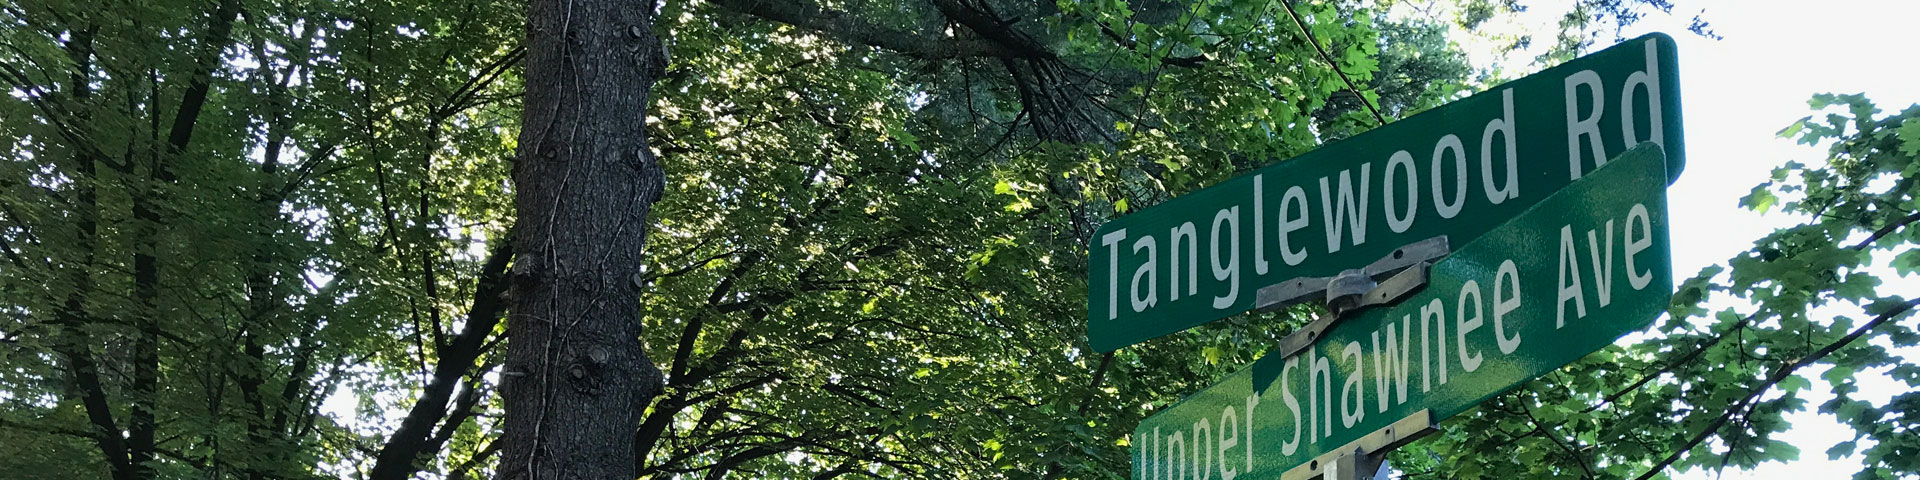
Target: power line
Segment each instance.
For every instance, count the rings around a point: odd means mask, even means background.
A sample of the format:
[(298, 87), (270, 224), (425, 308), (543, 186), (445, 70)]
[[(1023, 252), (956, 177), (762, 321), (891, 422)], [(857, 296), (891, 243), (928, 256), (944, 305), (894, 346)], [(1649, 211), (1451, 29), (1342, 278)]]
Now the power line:
[(1319, 43), (1288, 0), (1281, 0), (1282, 4), (1296, 25), (1309, 41), (1319, 56), (1339, 77), (1348, 87), (1351, 92), (1356, 96), (1376, 120), (1380, 126), (1388, 123), (1370, 100), (1366, 100), (1350, 77), (1335, 64), (1328, 53)]

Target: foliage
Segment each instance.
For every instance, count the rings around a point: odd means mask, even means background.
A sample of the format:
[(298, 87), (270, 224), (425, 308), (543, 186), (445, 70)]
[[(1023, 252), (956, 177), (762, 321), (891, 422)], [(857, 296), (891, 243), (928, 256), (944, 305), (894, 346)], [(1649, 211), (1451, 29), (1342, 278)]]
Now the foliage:
[[(1207, 184), (1267, 159), (1306, 150), (1316, 142), (1310, 116), (1340, 85), (1275, 5), (1208, 1), (1182, 11), (1132, 11), (1128, 4), (1068, 4), (1015, 32), (1056, 48), (1057, 58), (1019, 61), (969, 57), (927, 63), (923, 52), (846, 48), (866, 36), (834, 28), (808, 29), (738, 17), (721, 9), (666, 7), (675, 61), (661, 84), (654, 135), (669, 161), (670, 190), (656, 210), (662, 234), (651, 241), (650, 294), (643, 303), (651, 356), (670, 366), (669, 387), (642, 425), (643, 475), (732, 471), (778, 477), (865, 470), (886, 477), (1026, 476), (1110, 477), (1128, 462), (1124, 438), (1150, 405), (1163, 404), (1246, 361), (1283, 328), (1247, 329), (1276, 319), (1255, 320), (1107, 358), (1089, 351), (1083, 341), (1085, 239), (1103, 219)], [(1327, 23), (1315, 34), (1350, 44), (1351, 62), (1371, 62), (1372, 30), (1340, 19), (1331, 5), (1301, 6)], [(845, 13), (882, 28), (926, 31), (942, 4), (906, 3), (890, 16), (861, 15), (879, 9), (854, 3)], [(1097, 108), (1079, 118), (1043, 113), (1037, 103), (1066, 112)], [(1182, 353), (1202, 349), (1223, 353), (1203, 361)], [(1026, 77), (1028, 71), (1053, 71), (1052, 77)], [(1342, 64), (1364, 80), (1367, 69)]]
[[(506, 215), (499, 101), (512, 99), (511, 85), (495, 82), (518, 21), (477, 14), (511, 7), (478, 3), (419, 6), (385, 3), (225, 2), (31, 2), (6, 3), (1, 75), (12, 94), (0, 100), (0, 134), (8, 151), (0, 186), (5, 221), (0, 285), (9, 314), (0, 333), (6, 436), (38, 435), (37, 450), (54, 456), (8, 456), (21, 470), (59, 477), (308, 477), (367, 460), (383, 443), (424, 442), (428, 437), (349, 428), (355, 419), (320, 414), (321, 403), (340, 389), (362, 390), (365, 415), (409, 406), (448, 338), (461, 328), (459, 298), (472, 296), (478, 262), (468, 245), (497, 234)], [(468, 455), (479, 432), (452, 421), (443, 431), (457, 457)]]
[[(1450, 43), (1447, 25), (1416, 19), (1394, 19), (1380, 12), (1372, 22), (1381, 27), (1375, 60), (1378, 69), (1367, 83), (1367, 90), (1378, 94), (1377, 109), (1388, 119), (1402, 118), (1456, 99), (1467, 91), (1466, 80), (1472, 71), (1464, 54)], [(1360, 97), (1347, 90), (1332, 93), (1326, 107), (1314, 112), (1318, 131), (1322, 140), (1331, 141), (1351, 136), (1377, 123), (1368, 115)]]
[[(657, 29), (672, 59), (652, 93), (648, 135), (667, 168), (666, 193), (655, 207), (638, 314), (648, 354), (669, 376), (636, 433), (643, 477), (1115, 477), (1128, 470), (1127, 435), (1141, 418), (1251, 361), (1312, 312), (1244, 316), (1102, 356), (1083, 343), (1086, 239), (1099, 223), (1375, 125), (1361, 101), (1394, 119), (1444, 102), (1462, 91), (1468, 68), (1441, 26), (1387, 20), (1388, 2), (1292, 2), (1331, 66), (1277, 2), (717, 1), (661, 3)], [(0, 307), (0, 446), (0, 476), (154, 478), (491, 477), (497, 457), (503, 285), (514, 253), (501, 247), (514, 219), (508, 178), (520, 119), (522, 7), (515, 3), (258, 0), (99, 2), (12, 0), (0, 4), (0, 142)], [(1819, 363), (1840, 399), (1819, 407), (1859, 427), (1871, 475), (1911, 473), (1910, 397), (1877, 404), (1852, 397), (1850, 373), (1888, 368), (1897, 379), (1920, 381), (1884, 348), (1920, 339), (1898, 320), (1905, 298), (1879, 292), (1878, 269), (1914, 270), (1912, 161), (1920, 145), (1915, 109), (1883, 117), (1861, 98), (1832, 96), (1815, 103), (1841, 112), (1796, 124), (1787, 134), (1834, 147), (1825, 165), (1788, 167), (1746, 201), (1756, 209), (1812, 214), (1807, 224), (1764, 238), (1753, 252), (1684, 285), (1669, 320), (1644, 343), (1610, 348), (1448, 424), (1443, 435), (1400, 452), (1395, 465), (1443, 477), (1628, 476), (1665, 467), (1749, 466), (1795, 454), (1776, 434), (1813, 382), (1795, 371)], [(1513, 12), (1512, 2), (1467, 2), (1475, 22)], [(1707, 300), (1745, 299), (1743, 309), (1706, 314)], [(1840, 307), (1866, 312), (1854, 321), (1816, 315)], [(1845, 336), (1879, 319), (1861, 341)]]
[[(675, 58), (656, 95), (652, 133), (670, 172), (641, 310), (651, 354), (674, 374), (637, 437), (650, 448), (641, 469), (652, 477), (732, 471), (779, 476), (818, 471), (940, 477), (1026, 470), (1085, 477), (1124, 469), (1124, 435), (1146, 410), (1255, 355), (1247, 328), (1223, 328), (1108, 358), (1086, 352), (1079, 333), (1085, 232), (1117, 211), (1144, 206), (1317, 142), (1310, 115), (1343, 86), (1273, 3), (997, 5), (946, 2), (846, 4), (857, 29), (727, 2), (664, 4), (661, 29)], [(512, 253), (498, 248), (512, 220), (506, 176), (518, 126), (519, 8), (485, 2), (321, 3), (269, 0), (95, 4), (57, 1), (6, 3), (4, 133), (2, 286), (9, 315), (0, 328), (0, 432), (31, 447), (5, 459), (6, 471), (123, 478), (252, 477), (486, 475), (495, 460), (500, 281)], [(1366, 82), (1378, 41), (1359, 4), (1299, 5), (1316, 38), (1340, 46), (1337, 67)], [(944, 24), (970, 33), (947, 53), (870, 42), (875, 31), (938, 31)], [(1199, 348), (1220, 352), (1198, 362), (1176, 352)], [(1033, 18), (1011, 29), (992, 25), (1007, 18)]]
[[(1837, 458), (1858, 451), (1868, 467), (1854, 478), (1893, 478), (1914, 473), (1910, 393), (1879, 402), (1855, 397), (1860, 374), (1885, 374), (1910, 386), (1920, 385), (1920, 376), (1893, 351), (1920, 343), (1909, 320), (1916, 302), (1909, 292), (1882, 291), (1883, 278), (1913, 273), (1915, 205), (1914, 173), (1920, 172), (1920, 106), (1887, 116), (1859, 95), (1818, 95), (1811, 106), (1830, 113), (1797, 121), (1780, 134), (1808, 145), (1829, 145), (1829, 158), (1817, 165), (1789, 162), (1741, 202), (1750, 209), (1798, 215), (1805, 223), (1779, 230), (1755, 242), (1754, 249), (1706, 270), (1679, 286), (1669, 316), (1642, 342), (1606, 349), (1448, 423), (1440, 438), (1398, 453), (1395, 462), (1434, 477), (1637, 478), (1663, 477), (1666, 468), (1753, 468), (1767, 462), (1797, 459), (1802, 450), (1783, 434), (1790, 426), (1783, 415), (1806, 409), (1814, 375), (1837, 397), (1816, 407), (1856, 430), (1856, 438), (1826, 453)], [(1512, 456), (1465, 455), (1489, 451), (1512, 451)], [(1729, 303), (1737, 306), (1709, 312), (1709, 305)]]
[[(1526, 12), (1531, 8), (1566, 8), (1552, 32), (1519, 32), (1497, 37), (1508, 50), (1524, 50), (1534, 45), (1536, 36), (1552, 35), (1546, 50), (1535, 58), (1536, 66), (1548, 66), (1569, 60), (1589, 51), (1597, 45), (1624, 40), (1624, 32), (1654, 12), (1670, 16), (1676, 7), (1685, 7), (1691, 2), (1667, 0), (1577, 0), (1569, 2), (1535, 2), (1523, 0), (1454, 0), (1443, 2), (1430, 0), (1426, 2), (1391, 1), (1384, 4), (1405, 4), (1437, 21), (1437, 11), (1448, 13), (1453, 26), (1469, 32), (1479, 31), (1491, 21)], [(1719, 39), (1704, 11), (1700, 10), (1691, 17), (1688, 27), (1689, 32), (1704, 38)]]

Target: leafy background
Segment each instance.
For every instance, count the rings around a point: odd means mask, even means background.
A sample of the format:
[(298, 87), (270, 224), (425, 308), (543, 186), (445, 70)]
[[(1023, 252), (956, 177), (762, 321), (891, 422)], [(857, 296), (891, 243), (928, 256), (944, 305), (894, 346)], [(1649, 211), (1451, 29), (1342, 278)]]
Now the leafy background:
[[(1100, 222), (1602, 46), (1642, 16), (1688, 18), (1665, 0), (1579, 0), (1554, 29), (1498, 34), (1490, 27), (1529, 8), (1520, 1), (1463, 0), (1416, 6), (1441, 14), (1386, 16), (1398, 1), (835, 2), (782, 5), (727, 1), (661, 3), (656, 27), (673, 58), (653, 93), (649, 135), (669, 169), (638, 306), (649, 356), (670, 374), (635, 435), (642, 477), (1112, 478), (1128, 471), (1127, 434), (1141, 418), (1254, 359), (1313, 311), (1239, 317), (1104, 356), (1086, 349), (1083, 332), (1087, 236)], [(253, 0), (102, 2), (10, 0), (0, 4), (0, 134), (7, 149), (0, 189), (0, 476), (11, 478), (491, 477), (500, 427), (501, 293), (511, 254), (500, 247), (513, 221), (509, 177), (520, 115), (522, 5), (484, 0), (432, 2)], [(1750, 467), (1799, 455), (1784, 416), (1801, 408), (1829, 413), (1854, 429), (1863, 478), (1909, 478), (1917, 468), (1912, 393), (1877, 401), (1856, 394), (1859, 372), (1885, 372), (1910, 386), (1920, 373), (1896, 354), (1915, 343), (1909, 300), (1883, 281), (1914, 269), (1914, 162), (1920, 148), (1920, 109), (1877, 108), (1863, 96), (1823, 95), (1783, 135), (1827, 151), (1782, 168), (1741, 202), (1797, 221), (1681, 287), (1669, 318), (1638, 343), (1610, 348), (1446, 423), (1441, 434), (1394, 454), (1393, 463), (1411, 477), (1660, 477), (1667, 467)], [(1460, 44), (1487, 41), (1537, 58), (1476, 69)], [(358, 399), (348, 412), (322, 407), (330, 397)]]

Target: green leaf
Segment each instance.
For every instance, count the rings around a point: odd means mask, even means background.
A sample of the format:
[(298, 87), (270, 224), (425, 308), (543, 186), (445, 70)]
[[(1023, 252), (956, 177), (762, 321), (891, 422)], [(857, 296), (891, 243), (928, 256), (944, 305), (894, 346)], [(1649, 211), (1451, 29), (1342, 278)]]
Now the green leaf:
[(1807, 123), (1813, 118), (1809, 116), (1796, 121), (1788, 126), (1777, 132), (1778, 137), (1783, 138), (1792, 139), (1806, 129)]
[(1854, 441), (1842, 441), (1829, 448), (1826, 452), (1830, 459), (1837, 460), (1852, 455), (1858, 444)]
[(1812, 96), (1808, 102), (1809, 107), (1814, 110), (1821, 110), (1839, 101), (1839, 97), (1835, 94), (1829, 93), (1820, 93)]
[(1855, 371), (1854, 368), (1842, 365), (1836, 365), (1821, 374), (1821, 378), (1825, 379), (1831, 384), (1836, 385), (1853, 380)]
[(1902, 122), (1901, 126), (1894, 130), (1896, 137), (1901, 141), (1899, 150), (1902, 154), (1910, 156), (1920, 155), (1920, 118), (1910, 118)]
[(1778, 383), (1779, 387), (1785, 392), (1790, 393), (1811, 388), (1812, 384), (1810, 380), (1800, 375), (1789, 375)]
[(918, 141), (918, 137), (905, 129), (897, 126), (888, 126), (888, 133), (892, 138), (896, 139), (902, 144), (913, 150), (921, 150)]
[(1769, 188), (1770, 184), (1763, 184), (1753, 188), (1748, 196), (1741, 199), (1740, 205), (1763, 214), (1768, 212), (1778, 199)]

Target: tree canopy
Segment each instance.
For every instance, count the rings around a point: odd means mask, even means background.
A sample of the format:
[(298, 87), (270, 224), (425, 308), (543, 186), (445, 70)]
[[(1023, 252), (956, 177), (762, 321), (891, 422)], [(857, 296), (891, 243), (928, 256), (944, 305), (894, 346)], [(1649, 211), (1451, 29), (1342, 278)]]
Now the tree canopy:
[[(1315, 313), (1309, 308), (1239, 317), (1106, 355), (1090, 349), (1084, 331), (1088, 238), (1102, 222), (1488, 87), (1454, 42), (1480, 22), (1525, 8), (1517, 1), (1462, 0), (1441, 20), (1388, 15), (1398, 1), (711, 1), (635, 3), (651, 30), (600, 32), (657, 39), (659, 63), (640, 99), (572, 96), (573, 108), (645, 102), (621, 121), (641, 125), (658, 184), (641, 185), (644, 247), (609, 252), (638, 263), (631, 284), (631, 327), (660, 378), (630, 417), (637, 478), (1118, 478), (1129, 472), (1128, 434), (1142, 418), (1254, 360)], [(524, 1), (0, 0), (0, 144), (0, 431), (0, 476), (12, 478), (501, 478), (510, 397), (571, 372), (520, 371), (504, 365), (529, 265), (563, 266), (514, 238), (559, 222), (616, 224), (634, 211), (585, 209), (521, 225), (530, 197), (573, 193), (567, 185), (524, 182), (551, 124), (522, 124), (550, 101), (529, 84), (586, 88), (540, 69)], [(1863, 97), (1826, 95), (1781, 135), (1830, 148), (1829, 158), (1785, 165), (1743, 203), (1807, 219), (1682, 285), (1669, 316), (1641, 342), (1611, 347), (1442, 425), (1443, 433), (1394, 454), (1393, 463), (1416, 478), (1651, 477), (1674, 467), (1748, 467), (1796, 455), (1782, 413), (1817, 407), (1854, 427), (1868, 467), (1858, 478), (1892, 478), (1916, 472), (1911, 393), (1881, 404), (1852, 397), (1854, 372), (1878, 369), (1920, 386), (1920, 372), (1893, 352), (1920, 341), (1907, 317), (1915, 301), (1880, 287), (1882, 277), (1914, 272), (1920, 109), (1883, 113)], [(1667, 1), (1579, 1), (1553, 63)], [(1811, 388), (1830, 388), (1839, 398), (1814, 407), (1799, 398)], [(1819, 387), (1802, 369), (1827, 366)]]

